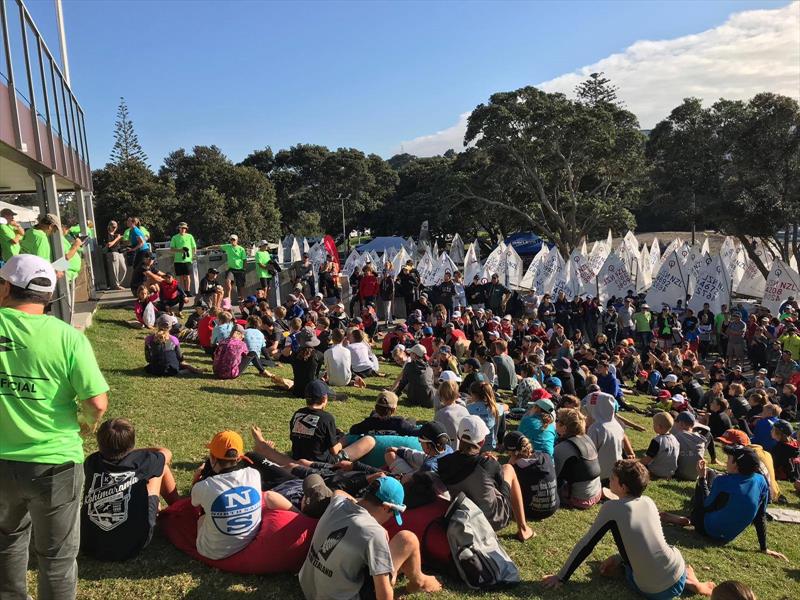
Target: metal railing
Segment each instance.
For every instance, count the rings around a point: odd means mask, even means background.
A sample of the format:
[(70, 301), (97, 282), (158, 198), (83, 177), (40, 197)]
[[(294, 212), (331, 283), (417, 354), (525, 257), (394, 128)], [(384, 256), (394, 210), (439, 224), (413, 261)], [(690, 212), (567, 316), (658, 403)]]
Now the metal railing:
[[(73, 180), (78, 173), (82, 173), (82, 179), (90, 190), (91, 180), (84, 112), (66, 81), (62, 71), (22, 0), (0, 0), (0, 32), (2, 36), (2, 53), (5, 59), (5, 73), (0, 73), (7, 82), (12, 115), (12, 126), (17, 149)], [(27, 152), (20, 120), (17, 98), (30, 108), (30, 114), (34, 146), (32, 154)], [(47, 162), (43, 149), (43, 143), (47, 145), (51, 160)], [(14, 63), (21, 55), (23, 63), (16, 72)], [(39, 120), (46, 128), (44, 137), (39, 127)], [(56, 145), (56, 135), (62, 143)], [(75, 152), (66, 152), (69, 147)]]

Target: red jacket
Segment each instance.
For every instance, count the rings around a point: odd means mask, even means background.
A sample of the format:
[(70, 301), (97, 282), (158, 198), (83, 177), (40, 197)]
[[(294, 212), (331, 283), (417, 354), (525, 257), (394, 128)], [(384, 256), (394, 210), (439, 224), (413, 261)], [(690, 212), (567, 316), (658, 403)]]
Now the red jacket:
[(380, 286), (378, 278), (375, 275), (371, 274), (361, 278), (359, 285), (359, 296), (362, 300), (368, 297), (377, 297)]
[(216, 317), (210, 315), (206, 315), (198, 321), (198, 342), (201, 347), (206, 348), (211, 347), (211, 339)]
[(162, 301), (171, 301), (177, 299), (178, 295), (178, 281), (175, 279), (173, 279), (171, 284), (163, 280), (159, 285), (159, 296)]

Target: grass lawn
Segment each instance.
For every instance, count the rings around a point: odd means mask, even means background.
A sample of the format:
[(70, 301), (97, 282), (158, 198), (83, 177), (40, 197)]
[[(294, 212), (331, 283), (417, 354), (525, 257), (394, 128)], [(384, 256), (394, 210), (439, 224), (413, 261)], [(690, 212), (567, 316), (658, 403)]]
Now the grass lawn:
[[(110, 387), (109, 417), (123, 416), (132, 419), (138, 430), (138, 446), (161, 445), (174, 451), (173, 467), (181, 493), (188, 494), (193, 470), (205, 458), (205, 444), (219, 429), (237, 429), (249, 443), (249, 426), (260, 424), (266, 437), (274, 439), (282, 451), (288, 449), (288, 419), (302, 403), (269, 386), (253, 369), (234, 381), (217, 381), (209, 374), (190, 377), (155, 379), (144, 374), (143, 340), (146, 333), (128, 327), (129, 310), (100, 310), (88, 334)], [(124, 563), (105, 563), (79, 558), (79, 598), (109, 600), (186, 598), (216, 600), (252, 597), (289, 599), (302, 597), (294, 575), (237, 577), (208, 568), (182, 554), (157, 533), (152, 543), (138, 558)], [(575, 574), (569, 584), (554, 592), (544, 590), (539, 582), (543, 575), (558, 571), (576, 541), (586, 532), (598, 509), (586, 511), (561, 510), (544, 522), (533, 524), (538, 536), (523, 545), (513, 539), (513, 526), (500, 533), (505, 546), (522, 571), (522, 584), (493, 598), (635, 598), (622, 581), (605, 580), (595, 573), (596, 563), (615, 551), (610, 534), (603, 540), (589, 560)], [(789, 556), (789, 564), (760, 554), (753, 527), (726, 547), (713, 546), (689, 530), (666, 527), (667, 541), (679, 547), (687, 562), (694, 566), (700, 579), (738, 579), (752, 586), (760, 599), (800, 598), (800, 525), (768, 524), (769, 547)], [(399, 368), (385, 366), (389, 379), (371, 379), (367, 390), (348, 389), (350, 400), (329, 405), (342, 429), (365, 417), (373, 405), (374, 393), (398, 374)], [(686, 511), (692, 483), (673, 481), (654, 482), (646, 491), (662, 510)], [(632, 416), (649, 429), (645, 434), (628, 430), (634, 446), (642, 454), (652, 436), (648, 417)], [(445, 580), (446, 591), (438, 597), (446, 599), (464, 598), (472, 595), (455, 581)], [(184, 348), (188, 361), (210, 369), (210, 360), (195, 347)], [(408, 408), (401, 406), (401, 414), (427, 420), (433, 415), (430, 409)], [(783, 483), (791, 508), (800, 509), (799, 496)], [(35, 571), (29, 571), (31, 591), (35, 598)], [(86, 440), (86, 453), (96, 450), (94, 440)], [(290, 377), (290, 369), (283, 366), (276, 370)]]

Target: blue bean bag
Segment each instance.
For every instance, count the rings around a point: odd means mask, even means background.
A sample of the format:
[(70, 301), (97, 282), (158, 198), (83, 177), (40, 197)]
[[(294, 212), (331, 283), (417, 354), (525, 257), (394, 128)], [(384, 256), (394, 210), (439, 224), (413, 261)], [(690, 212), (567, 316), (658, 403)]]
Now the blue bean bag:
[[(384, 456), (387, 449), (391, 447), (403, 447), (421, 451), (422, 448), (418, 437), (414, 436), (388, 435), (373, 435), (376, 441), (376, 445), (371, 452), (359, 461), (377, 468), (384, 466), (385, 462)], [(351, 434), (345, 437), (344, 446), (348, 446), (364, 436)]]

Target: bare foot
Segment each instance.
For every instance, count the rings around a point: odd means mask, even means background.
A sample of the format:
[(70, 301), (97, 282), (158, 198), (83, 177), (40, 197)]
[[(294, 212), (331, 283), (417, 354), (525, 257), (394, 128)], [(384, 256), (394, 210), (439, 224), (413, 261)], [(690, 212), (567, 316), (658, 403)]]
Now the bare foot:
[(685, 527), (690, 526), (691, 522), (689, 518), (664, 512), (660, 512), (659, 515), (662, 522), (671, 524), (676, 525), (681, 527)]
[(599, 571), (603, 576), (608, 577), (613, 577), (619, 574), (619, 568), (621, 565), (621, 558), (617, 555), (612, 555), (603, 561), (599, 567)]
[(422, 592), (427, 593), (435, 593), (441, 591), (442, 587), (441, 583), (433, 576), (423, 574), (416, 581), (407, 583), (406, 589), (410, 593)]
[(516, 537), (520, 542), (524, 542), (536, 536), (537, 535), (531, 528), (526, 525), (524, 529), (518, 530)]

